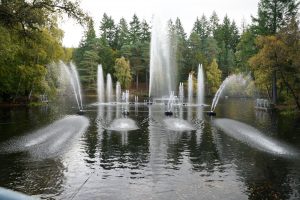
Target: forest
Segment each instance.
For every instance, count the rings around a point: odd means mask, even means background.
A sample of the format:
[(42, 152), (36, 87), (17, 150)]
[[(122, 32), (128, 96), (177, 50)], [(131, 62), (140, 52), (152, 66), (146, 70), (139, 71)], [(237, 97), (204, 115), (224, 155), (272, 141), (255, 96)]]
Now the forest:
[[(104, 73), (110, 73), (115, 81), (119, 80), (124, 88), (140, 91), (146, 91), (148, 86), (149, 74), (151, 32), (151, 23), (133, 14), (132, 19), (128, 21), (122, 17), (118, 22), (108, 12), (103, 15), (99, 27), (95, 27), (93, 19), (81, 10), (77, 1), (59, 0), (0, 0), (0, 102), (11, 103), (26, 99), (26, 101), (33, 101), (35, 96), (43, 94), (55, 97), (57, 86), (56, 73), (49, 69), (49, 64), (62, 60), (66, 62), (73, 61), (78, 68), (82, 85), (86, 94), (94, 94), (96, 89), (97, 69), (98, 64), (102, 64)], [(191, 33), (186, 33), (180, 19), (168, 20), (169, 33), (175, 51), (176, 63), (179, 71), (177, 80), (186, 83), (189, 72), (197, 73), (198, 63), (202, 63), (205, 70), (206, 89), (208, 97), (214, 95), (223, 80), (229, 75), (235, 73), (243, 73), (251, 75), (260, 96), (270, 99), (274, 105), (283, 105), (300, 110), (300, 57), (299, 0), (260, 0), (256, 14), (252, 16), (251, 23), (238, 25), (226, 15), (222, 20), (215, 11), (209, 16), (200, 13), (196, 18)], [(64, 13), (75, 19), (85, 27), (85, 33), (78, 47), (74, 49), (66, 48), (62, 46), (63, 31), (58, 28), (58, 20)], [(95, 29), (100, 30), (97, 36)]]

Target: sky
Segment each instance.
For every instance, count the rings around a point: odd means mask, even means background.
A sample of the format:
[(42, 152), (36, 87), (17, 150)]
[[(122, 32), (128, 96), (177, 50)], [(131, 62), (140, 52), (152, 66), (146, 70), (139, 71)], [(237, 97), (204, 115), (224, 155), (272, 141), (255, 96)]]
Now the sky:
[[(230, 19), (235, 21), (238, 26), (241, 27), (242, 22), (251, 23), (251, 15), (256, 17), (257, 11), (257, 7), (259, 0), (81, 0), (81, 8), (94, 19), (96, 33), (98, 33), (100, 22), (104, 13), (106, 13), (114, 19), (115, 23), (119, 22), (120, 18), (124, 17), (128, 23), (132, 20), (132, 16), (136, 14), (140, 20), (144, 19), (151, 24), (151, 20), (154, 15), (159, 15), (166, 19), (170, 19), (175, 20), (178, 16), (181, 21), (186, 33), (189, 34), (197, 17), (201, 17), (204, 13), (205, 17), (210, 17), (213, 11), (215, 10), (221, 22), (226, 14), (227, 14)], [(60, 26), (64, 31), (63, 45), (67, 47), (77, 47), (84, 33), (84, 28), (78, 24), (73, 20), (69, 18), (65, 18), (60, 22)]]

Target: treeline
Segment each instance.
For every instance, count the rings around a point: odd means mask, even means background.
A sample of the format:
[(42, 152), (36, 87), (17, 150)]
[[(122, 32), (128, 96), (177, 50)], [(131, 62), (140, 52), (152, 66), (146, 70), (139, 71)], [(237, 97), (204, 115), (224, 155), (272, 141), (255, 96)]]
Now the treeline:
[[(117, 59), (124, 59), (129, 62), (131, 73), (126, 75), (129, 80), (133, 80), (133, 87), (139, 90), (139, 83), (147, 84), (149, 77), (150, 48), (151, 32), (151, 25), (144, 20), (140, 20), (135, 14), (129, 24), (123, 17), (116, 23), (113, 18), (105, 13), (100, 23), (99, 29), (100, 35), (96, 37), (94, 22), (90, 18), (84, 37), (80, 43), (79, 48), (74, 51), (73, 58), (77, 65), (80, 71), (82, 82), (87, 90), (95, 90), (96, 84), (96, 71), (98, 63), (101, 63), (106, 73), (111, 73), (118, 80), (116, 73), (120, 77), (119, 71), (123, 67), (116, 67)], [(192, 33), (188, 36), (185, 32), (179, 17), (174, 21), (168, 21), (169, 33), (171, 40), (173, 49), (175, 49), (176, 64), (179, 69), (179, 73), (178, 80), (185, 82), (190, 72), (196, 72), (199, 63), (203, 64), (206, 70), (209, 90), (212, 94), (216, 91), (221, 82), (222, 72), (224, 77), (234, 70), (236, 65), (235, 53), (240, 37), (238, 29), (235, 22), (230, 20), (226, 15), (221, 23), (215, 11), (208, 19), (205, 15), (195, 21)]]
[[(174, 21), (169, 21), (169, 34), (176, 42), (172, 44), (175, 49), (176, 61), (179, 71), (178, 81), (185, 81), (191, 71), (195, 73), (199, 63), (203, 64), (206, 74), (206, 87), (209, 95), (214, 94), (224, 78), (233, 73), (243, 72), (251, 74), (261, 95), (272, 100), (274, 104), (281, 103), (295, 104), (300, 109), (299, 99), (300, 91), (300, 50), (298, 9), (299, 2), (292, 0), (261, 0), (258, 5), (258, 11), (256, 17), (252, 17), (252, 23), (248, 25), (244, 24), (240, 27), (226, 16), (221, 20), (214, 11), (210, 17), (203, 15), (195, 20), (192, 32), (188, 35), (185, 31), (179, 18)], [(149, 75), (151, 24), (134, 15), (129, 23), (123, 18), (116, 23), (111, 16), (104, 14), (99, 26), (100, 36), (95, 35), (94, 21), (90, 19), (84, 36), (78, 49), (75, 50), (73, 58), (81, 71), (82, 82), (88, 90), (94, 90), (96, 86), (96, 71), (98, 63), (102, 64), (106, 73), (111, 73), (116, 80), (122, 77), (125, 81), (133, 83), (132, 87), (138, 88), (139, 83), (147, 83)], [(122, 71), (123, 65), (120, 65), (120, 58), (130, 72), (123, 75), (118, 70)]]
[[(105, 73), (111, 73), (115, 81), (119, 80), (124, 88), (128, 87), (140, 89), (147, 87), (149, 75), (151, 24), (135, 15), (128, 22), (123, 18), (116, 22), (111, 16), (104, 14), (99, 27), (94, 27), (94, 22), (80, 10), (78, 2), (66, 0), (0, 0), (0, 101), (13, 101), (20, 97), (27, 99), (40, 94), (50, 94), (55, 93), (57, 86), (57, 76), (55, 71), (51, 70), (48, 66), (53, 61), (73, 59), (79, 68), (82, 82), (86, 91), (95, 91), (96, 87), (97, 65), (101, 63)], [(233, 73), (242, 72), (250, 73), (261, 95), (273, 100), (273, 104), (284, 103), (300, 107), (300, 58), (299, 1), (293, 0), (260, 0), (257, 14), (252, 19), (251, 24), (238, 27), (235, 22), (226, 16), (221, 20), (214, 11), (210, 16), (203, 15), (195, 20), (193, 28), (190, 34), (186, 33), (179, 18), (174, 21), (169, 20), (169, 35), (173, 41), (172, 45), (178, 69), (178, 81), (186, 81), (190, 72), (197, 73), (197, 67), (199, 63), (203, 64), (206, 74), (206, 88), (209, 95), (213, 95), (224, 78)], [(81, 22), (85, 23), (86, 30), (79, 47), (74, 50), (63, 48), (61, 41), (64, 33), (57, 27), (57, 20), (63, 12)], [(100, 34), (96, 35), (95, 28), (99, 29)]]
[(78, 7), (79, 3), (74, 1), (70, 2), (66, 0), (36, 0), (32, 1), (22, 0), (1, 0), (0, 3), (0, 102), (27, 102), (40, 94), (50, 94), (55, 93), (57, 86), (57, 73), (53, 70), (49, 70), (48, 65), (59, 60), (70, 60), (72, 56), (72, 50), (63, 47), (61, 42), (63, 35), (63, 31), (58, 28), (57, 23), (57, 19), (61, 13), (65, 13), (81, 22), (84, 21), (85, 15)]

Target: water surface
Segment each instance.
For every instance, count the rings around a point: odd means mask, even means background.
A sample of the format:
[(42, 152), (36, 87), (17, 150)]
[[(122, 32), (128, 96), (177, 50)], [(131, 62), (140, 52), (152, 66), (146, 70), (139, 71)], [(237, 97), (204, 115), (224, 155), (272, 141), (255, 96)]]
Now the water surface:
[[(84, 117), (74, 116), (76, 109), (67, 104), (51, 104), (45, 107), (35, 108), (0, 108), (0, 186), (45, 199), (269, 199), (300, 199), (300, 158), (296, 156), (282, 156), (275, 152), (267, 151), (257, 146), (255, 141), (242, 139), (235, 131), (233, 136), (227, 132), (231, 128), (223, 129), (215, 125), (212, 119), (202, 113), (203, 108), (189, 107), (176, 108), (175, 114), (172, 118), (164, 117), (164, 107), (156, 105), (149, 106), (143, 105), (137, 106), (133, 105), (129, 106), (129, 116), (125, 118), (122, 114), (122, 105), (89, 105), (97, 100), (91, 99)], [(282, 143), (293, 149), (300, 149), (300, 121), (291, 117), (285, 117), (277, 114), (253, 110), (253, 101), (238, 99), (221, 100), (216, 110), (218, 119), (225, 118), (251, 127), (250, 130), (257, 130), (265, 138)]]

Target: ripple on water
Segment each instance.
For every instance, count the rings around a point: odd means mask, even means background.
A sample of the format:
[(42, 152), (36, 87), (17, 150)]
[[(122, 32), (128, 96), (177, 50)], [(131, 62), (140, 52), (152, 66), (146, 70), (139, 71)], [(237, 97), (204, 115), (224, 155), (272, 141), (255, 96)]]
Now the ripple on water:
[(187, 121), (182, 119), (176, 118), (165, 118), (164, 121), (165, 124), (167, 129), (175, 131), (188, 131), (195, 130), (195, 128)]

